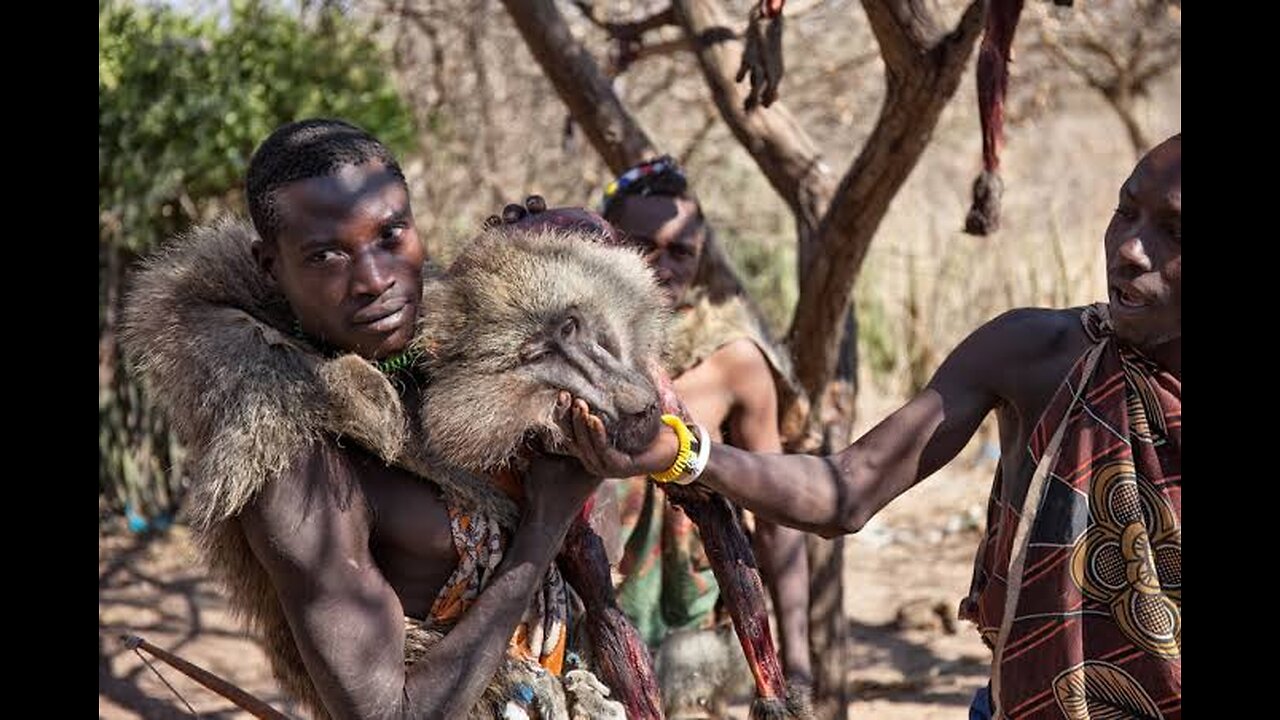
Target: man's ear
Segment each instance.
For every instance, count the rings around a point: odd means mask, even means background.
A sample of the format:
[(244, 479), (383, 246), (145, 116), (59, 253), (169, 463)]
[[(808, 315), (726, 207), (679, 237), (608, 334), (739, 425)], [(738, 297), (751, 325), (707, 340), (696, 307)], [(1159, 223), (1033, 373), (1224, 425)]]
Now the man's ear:
[(276, 264), (278, 257), (278, 250), (274, 245), (261, 240), (252, 243), (251, 249), (252, 255), (255, 263), (263, 274), (273, 283), (277, 282), (275, 270)]

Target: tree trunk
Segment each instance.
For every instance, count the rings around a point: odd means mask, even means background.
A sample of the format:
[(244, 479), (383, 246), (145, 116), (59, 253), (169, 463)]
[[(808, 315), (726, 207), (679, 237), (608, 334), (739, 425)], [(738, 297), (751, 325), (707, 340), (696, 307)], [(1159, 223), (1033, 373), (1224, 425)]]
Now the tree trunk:
[(915, 166), (928, 143), (941, 111), (954, 94), (982, 26), (983, 2), (976, 0), (966, 9), (956, 30), (940, 36), (927, 12), (912, 1), (864, 0), (864, 5), (885, 57), (887, 93), (877, 124), (855, 162), (841, 182), (820, 227), (809, 265), (801, 269), (799, 298), (788, 337), (798, 379), (816, 406), (835, 368), (839, 336), (836, 331), (870, 243), (891, 202)]
[(610, 81), (584, 47), (573, 37), (563, 16), (552, 0), (503, 0), (527, 45), (575, 119), (612, 172), (619, 174), (627, 168), (657, 153), (648, 136), (622, 104), (612, 89)]
[(1134, 104), (1134, 93), (1122, 90), (1111, 92), (1103, 94), (1106, 99), (1123, 123), (1135, 155), (1135, 161), (1141, 158), (1152, 146), (1150, 141), (1137, 119)]
[(845, 539), (842, 535), (828, 540), (813, 534), (805, 536), (810, 570), (810, 604), (809, 608), (810, 636), (810, 655), (814, 674), (813, 697), (813, 712), (816, 720), (835, 720), (844, 718), (851, 700), (846, 681), (849, 664), (848, 657), (848, 621), (844, 611), (843, 579)]

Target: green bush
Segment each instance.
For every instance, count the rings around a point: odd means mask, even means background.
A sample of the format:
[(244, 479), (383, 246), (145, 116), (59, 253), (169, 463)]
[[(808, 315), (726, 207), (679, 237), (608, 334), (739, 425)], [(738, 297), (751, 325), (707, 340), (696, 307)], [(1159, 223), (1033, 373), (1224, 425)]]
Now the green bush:
[(387, 61), (366, 28), (331, 10), (307, 20), (284, 8), (257, 1), (233, 2), (223, 15), (196, 15), (169, 7), (99, 0), (99, 233), (100, 493), (116, 510), (127, 506), (142, 518), (171, 515), (181, 497), (182, 453), (145, 396), (123, 369), (115, 338), (126, 274), (134, 259), (194, 222), (227, 210), (243, 211), (242, 181), (251, 153), (272, 129), (288, 121), (311, 116), (340, 116), (369, 130), (399, 154), (413, 148), (416, 133), (411, 113), (390, 79)]

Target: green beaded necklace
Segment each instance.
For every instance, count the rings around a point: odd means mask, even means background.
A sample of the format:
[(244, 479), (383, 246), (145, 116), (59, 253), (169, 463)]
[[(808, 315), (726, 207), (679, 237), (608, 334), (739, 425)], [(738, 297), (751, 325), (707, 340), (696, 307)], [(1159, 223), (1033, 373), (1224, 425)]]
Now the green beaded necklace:
[[(383, 359), (370, 361), (373, 366), (386, 376), (390, 378), (413, 367), (415, 363), (422, 355), (422, 349), (412, 346), (396, 354)], [(295, 319), (293, 327), (293, 334), (297, 338), (314, 344), (314, 340), (309, 337), (303, 330), (300, 322)]]
[(396, 354), (380, 360), (373, 361), (374, 366), (385, 375), (392, 376), (411, 368), (421, 356), (421, 351), (415, 347), (411, 347)]

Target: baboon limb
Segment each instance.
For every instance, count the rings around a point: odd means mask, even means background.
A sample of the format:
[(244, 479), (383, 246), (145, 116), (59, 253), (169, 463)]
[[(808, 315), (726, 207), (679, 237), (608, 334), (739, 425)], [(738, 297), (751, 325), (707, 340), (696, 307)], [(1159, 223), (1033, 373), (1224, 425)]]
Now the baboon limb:
[(660, 689), (649, 659), (649, 651), (634, 628), (617, 605), (610, 575), (610, 567), (603, 542), (587, 521), (594, 499), (587, 504), (567, 535), (558, 559), (563, 576), (583, 600), (587, 615), (594, 619), (587, 626), (592, 645), (597, 672), (611, 691), (611, 697), (625, 705), (628, 719), (657, 720), (662, 718)]
[[(741, 645), (756, 688), (756, 695), (750, 711), (752, 720), (792, 718), (806, 720), (813, 717), (808, 688), (803, 687), (789, 688), (771, 635), (762, 578), (748, 539), (729, 503), (724, 497), (699, 486), (667, 483), (660, 485), (669, 500), (687, 513), (699, 531), (710, 564)], [(663, 411), (688, 417), (688, 413), (676, 394), (670, 377), (657, 365), (649, 365), (649, 372), (654, 378)]]
[(687, 513), (699, 530), (710, 563), (742, 647), (756, 687), (756, 695), (749, 716), (756, 720), (775, 718), (802, 718), (808, 715), (795, 713), (802, 704), (790, 702), (785, 676), (771, 635), (762, 579), (748, 540), (729, 503), (724, 497), (693, 486), (663, 484), (668, 500)]
[(759, 105), (767, 108), (777, 99), (779, 87), (785, 71), (782, 50), (783, 19), (781, 13), (782, 2), (777, 2), (776, 14), (769, 14), (770, 0), (762, 0), (759, 6), (754, 6), (750, 12), (748, 27), (745, 34), (743, 56), (735, 78), (736, 83), (749, 77), (750, 86), (748, 94), (744, 101), (744, 110), (749, 112)]

